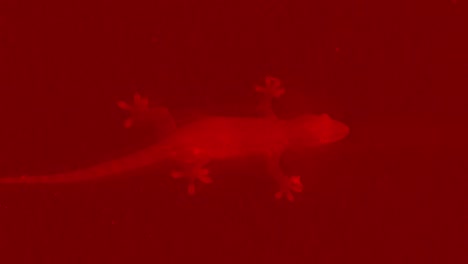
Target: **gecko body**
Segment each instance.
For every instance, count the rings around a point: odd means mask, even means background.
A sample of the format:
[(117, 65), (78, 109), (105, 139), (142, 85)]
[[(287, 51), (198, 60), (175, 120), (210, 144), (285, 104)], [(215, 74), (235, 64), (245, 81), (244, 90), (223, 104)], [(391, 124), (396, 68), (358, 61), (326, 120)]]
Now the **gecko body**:
[[(298, 176), (288, 176), (284, 175), (279, 165), (279, 160), (286, 149), (292, 147), (315, 147), (335, 142), (343, 139), (348, 135), (349, 129), (345, 124), (331, 118), (327, 114), (317, 115), (306, 114), (290, 120), (282, 120), (271, 115), (271, 109), (265, 109), (263, 117), (206, 117), (176, 129), (171, 121), (168, 131), (172, 131), (166, 137), (157, 143), (133, 154), (86, 168), (73, 171), (46, 175), (0, 178), (0, 183), (19, 184), (41, 184), (70, 183), (103, 178), (126, 173), (168, 160), (174, 160), (182, 164), (181, 169), (172, 173), (173, 178), (188, 178), (188, 194), (195, 194), (195, 182), (208, 183), (212, 182), (206, 166), (213, 161), (261, 155), (267, 157), (269, 171), (277, 182), (280, 190), (274, 195), (278, 198), (285, 196), (289, 200), (293, 200), (292, 192), (302, 192), (302, 184)], [(136, 112), (148, 114), (147, 101), (143, 100), (139, 95), (134, 98), (137, 107), (131, 108)], [(136, 119), (130, 119), (125, 122), (125, 126), (130, 127)], [(120, 107), (129, 110), (129, 106), (123, 103), (119, 103)], [(266, 88), (272, 89), (275, 83), (268, 85), (268, 78)], [(270, 100), (276, 96), (270, 96)], [(167, 117), (167, 111), (163, 111)]]

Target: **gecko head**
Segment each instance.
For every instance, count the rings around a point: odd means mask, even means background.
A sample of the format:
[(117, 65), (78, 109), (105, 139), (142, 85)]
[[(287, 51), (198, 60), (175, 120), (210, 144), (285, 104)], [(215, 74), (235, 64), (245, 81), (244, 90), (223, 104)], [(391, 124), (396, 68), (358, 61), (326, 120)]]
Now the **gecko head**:
[(293, 120), (290, 128), (292, 141), (301, 146), (308, 147), (329, 144), (344, 139), (349, 133), (349, 127), (342, 122), (332, 119), (328, 114), (314, 115), (309, 114), (298, 117)]

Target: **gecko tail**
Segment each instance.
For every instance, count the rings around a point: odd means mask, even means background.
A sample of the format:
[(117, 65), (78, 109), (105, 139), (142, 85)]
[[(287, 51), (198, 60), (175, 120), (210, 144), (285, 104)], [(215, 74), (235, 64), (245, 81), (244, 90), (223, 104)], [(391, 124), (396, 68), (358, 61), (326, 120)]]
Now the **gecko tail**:
[[(18, 177), (14, 176), (0, 178), (0, 184), (7, 184), (12, 185), (19, 184), (17, 185), (32, 184), (62, 184), (82, 182), (97, 180), (102, 179), (104, 175), (100, 175), (88, 173), (80, 173), (78, 172), (62, 173), (46, 175), (23, 175)], [(105, 176), (110, 176), (109, 174)]]
[(98, 180), (113, 177), (120, 176), (132, 171), (150, 166), (159, 162), (168, 157), (168, 151), (157, 146), (153, 146), (122, 158), (113, 160), (99, 164), (90, 167), (68, 172), (33, 176), (7, 177), (0, 178), (0, 184), (61, 184), (82, 182)]
[(36, 176), (24, 175), (17, 177), (6, 177), (0, 178), (0, 184), (50, 184), (71, 183), (80, 182), (82, 181), (91, 180), (89, 177), (88, 179), (81, 177), (69, 177), (72, 175), (58, 174), (53, 174), (51, 175), (40, 175)]

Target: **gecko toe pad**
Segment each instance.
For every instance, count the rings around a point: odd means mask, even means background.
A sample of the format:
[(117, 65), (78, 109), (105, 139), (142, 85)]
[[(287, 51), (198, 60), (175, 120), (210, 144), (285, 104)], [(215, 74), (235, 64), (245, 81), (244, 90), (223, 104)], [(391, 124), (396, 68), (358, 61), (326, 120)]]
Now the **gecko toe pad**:
[(295, 192), (302, 192), (303, 190), (303, 185), (301, 181), (300, 176), (291, 176), (289, 180), (290, 189)]

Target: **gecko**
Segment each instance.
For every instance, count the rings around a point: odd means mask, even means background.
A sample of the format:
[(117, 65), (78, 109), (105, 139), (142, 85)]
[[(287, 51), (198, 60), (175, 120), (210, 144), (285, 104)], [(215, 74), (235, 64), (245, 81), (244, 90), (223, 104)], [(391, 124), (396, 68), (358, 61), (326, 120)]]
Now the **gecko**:
[(188, 180), (187, 193), (194, 196), (197, 184), (209, 184), (213, 182), (210, 172), (207, 168), (210, 163), (221, 160), (246, 157), (258, 155), (265, 157), (268, 172), (277, 184), (277, 191), (273, 194), (276, 199), (286, 198), (289, 202), (294, 200), (294, 194), (304, 191), (300, 176), (292, 175), (286, 175), (279, 164), (283, 154), (287, 149), (293, 147), (312, 148), (336, 142), (346, 138), (349, 133), (349, 127), (342, 122), (331, 118), (328, 114), (306, 114), (290, 119), (279, 119), (273, 110), (272, 104), (273, 100), (280, 98), (285, 91), (279, 79), (275, 77), (266, 76), (264, 85), (255, 85), (255, 91), (260, 94), (260, 101), (258, 105), (258, 116), (246, 117), (230, 117), (220, 116), (204, 117), (183, 126), (178, 127), (168, 109), (162, 106), (154, 107), (149, 107), (148, 99), (136, 93), (133, 99), (133, 105), (123, 101), (117, 101), (118, 107), (129, 112), (131, 116), (124, 121), (124, 127), (129, 128), (140, 122), (154, 122), (163, 124), (165, 135), (160, 141), (134, 153), (125, 156), (88, 167), (71, 171), (44, 175), (13, 177), (6, 177), (0, 178), (0, 184), (50, 184), (71, 183), (99, 179), (119, 175), (149, 166), (161, 162), (172, 160), (180, 164), (179, 169), (172, 171), (171, 176), (176, 179), (182, 178)]

